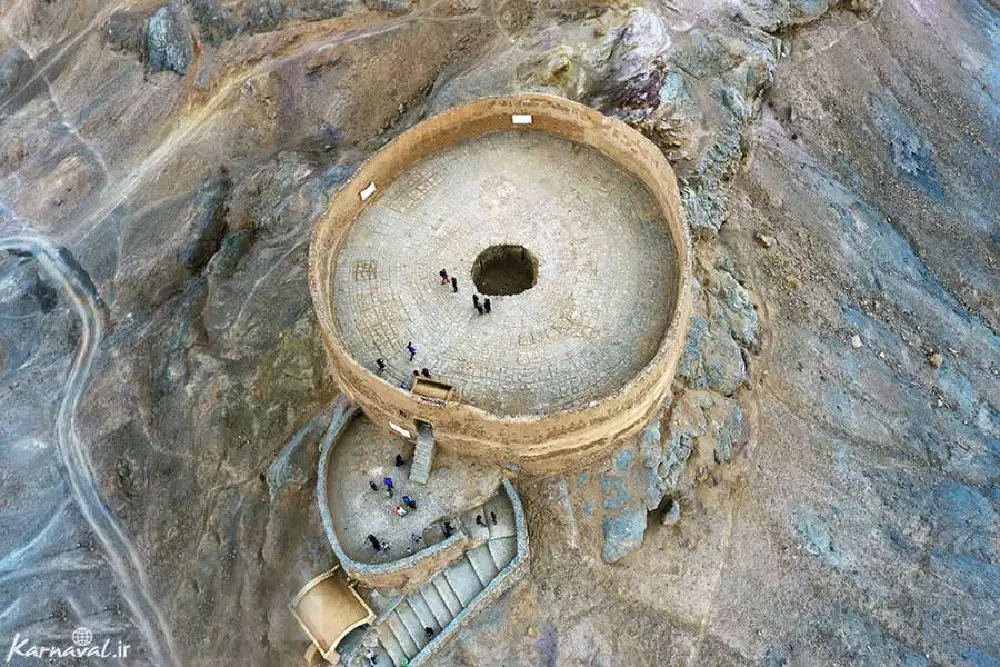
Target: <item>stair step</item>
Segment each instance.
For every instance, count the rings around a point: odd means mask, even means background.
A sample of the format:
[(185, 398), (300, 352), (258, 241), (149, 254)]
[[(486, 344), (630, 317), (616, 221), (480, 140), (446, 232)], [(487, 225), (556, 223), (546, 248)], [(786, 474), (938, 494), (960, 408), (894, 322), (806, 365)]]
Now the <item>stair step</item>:
[(434, 442), (433, 431), (430, 425), (426, 424), (421, 424), (418, 428), (418, 435), (413, 458), (410, 468), (409, 475), (409, 479), (414, 482), (420, 484), (426, 484), (431, 470), (434, 448)]
[(437, 633), (442, 627), (421, 593), (418, 591), (408, 597), (408, 601), (413, 611), (416, 615), (423, 629), (429, 627)]
[(516, 536), (491, 539), (487, 544), (494, 562), (498, 568), (502, 569), (508, 565), (517, 554), (517, 540)]
[(398, 640), (388, 625), (384, 623), (375, 628), (381, 645), (392, 661), (394, 665), (398, 667), (407, 656), (406, 655)]
[[(502, 492), (489, 500), (484, 507), (485, 517), (489, 526), (490, 536), (491, 540), (505, 537), (516, 536), (516, 523), (513, 508), (505, 493)], [(494, 525), (490, 516), (491, 511), (496, 516), (498, 524)]]
[(466, 558), (461, 558), (443, 571), (444, 576), (461, 602), (463, 608), (482, 590), (483, 586), (470, 561)]
[(499, 571), (491, 556), (488, 543), (467, 551), (467, 556), (479, 580), (484, 588), (499, 572)]
[(433, 583), (428, 582), (419, 591), (431, 611), (438, 622), (439, 627), (444, 628), (450, 620), (455, 616), (449, 609), (436, 587)]
[(424, 625), (413, 609), (408, 600), (401, 602), (396, 608), (396, 612), (411, 638), (417, 646), (421, 649), (427, 644), (427, 639), (424, 630)]
[(451, 586), (445, 577), (439, 574), (432, 579), (432, 582), (442, 599), (445, 603), (453, 617), (459, 613), (463, 607), (461, 602)]
[(386, 622), (402, 648), (407, 658), (411, 658), (419, 652), (420, 648), (416, 643), (404, 625), (398, 614), (394, 611), (387, 617)]
[(484, 541), (490, 538), (490, 530), (488, 525), (479, 525), (477, 522), (477, 517), (481, 517), (484, 522), (488, 522), (488, 515), (482, 506), (465, 513), (462, 518), (462, 522), (466, 532), (473, 541)]
[(376, 666), (381, 667), (384, 665), (389, 665), (396, 664), (383, 645), (380, 642), (375, 648), (375, 652)]

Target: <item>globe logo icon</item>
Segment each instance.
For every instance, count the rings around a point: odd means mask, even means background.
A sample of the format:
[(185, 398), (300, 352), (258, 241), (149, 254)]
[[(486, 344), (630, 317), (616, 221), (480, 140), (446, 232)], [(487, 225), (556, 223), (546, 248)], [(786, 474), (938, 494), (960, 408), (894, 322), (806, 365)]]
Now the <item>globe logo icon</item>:
[(73, 630), (71, 635), (72, 641), (77, 647), (84, 647), (89, 645), (93, 639), (93, 634), (87, 627), (80, 627)]

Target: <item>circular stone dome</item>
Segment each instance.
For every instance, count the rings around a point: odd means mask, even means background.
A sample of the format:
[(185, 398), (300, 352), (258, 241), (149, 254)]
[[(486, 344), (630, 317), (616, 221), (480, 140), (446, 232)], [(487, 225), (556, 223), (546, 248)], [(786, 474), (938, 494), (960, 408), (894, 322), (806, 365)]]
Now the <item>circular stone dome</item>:
[[(432, 118), (406, 132), (371, 158), (332, 200), (327, 216), (316, 223), (310, 251), (310, 280), (315, 305), (334, 370), (343, 387), (377, 423), (410, 436), (427, 423), (442, 446), (528, 465), (570, 451), (579, 454), (599, 443), (607, 448), (643, 426), (667, 393), (681, 350), (690, 309), (689, 246), (673, 174), (657, 149), (631, 128), (575, 103), (539, 94), (512, 99), (479, 100)], [(431, 390), (409, 391), (414, 370), (428, 370)], [(491, 306), (481, 315), (472, 295)]]

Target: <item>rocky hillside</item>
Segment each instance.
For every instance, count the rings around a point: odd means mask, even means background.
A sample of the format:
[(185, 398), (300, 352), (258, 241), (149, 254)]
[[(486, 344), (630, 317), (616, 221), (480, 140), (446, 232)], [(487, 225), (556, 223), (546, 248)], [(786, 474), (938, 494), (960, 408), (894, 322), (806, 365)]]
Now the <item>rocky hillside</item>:
[(136, 647), (145, 665), (298, 664), (305, 644), (285, 605), (301, 584), (332, 563), (314, 504), (315, 465), (326, 409), (335, 395), (309, 301), (305, 271), (310, 227), (332, 194), (368, 154), (427, 115), (473, 98), (535, 90), (579, 100), (634, 125), (660, 147), (676, 167), (696, 245), (697, 309), (670, 405), (642, 437), (584, 472), (523, 485), (534, 555), (530, 582), (509, 593), (444, 653), (441, 665), (904, 665), (1000, 665), (1000, 139), (1000, 8), (991, 0), (651, 1), (646, 5), (568, 0), (372, 0), (13, 1), (0, 3), (0, 567), (0, 639), (64, 644), (75, 626)]

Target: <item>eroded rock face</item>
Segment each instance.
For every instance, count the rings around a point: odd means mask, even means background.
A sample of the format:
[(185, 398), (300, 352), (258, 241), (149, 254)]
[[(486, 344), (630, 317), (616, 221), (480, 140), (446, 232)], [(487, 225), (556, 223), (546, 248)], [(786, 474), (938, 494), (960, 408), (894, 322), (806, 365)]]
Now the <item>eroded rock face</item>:
[[(980, 0), (943, 4), (881, 3), (674, 3), (673, 9), (605, 7), (591, 3), (457, 2), (431, 5), (193, 0), (145, 7), (97, 2), (17, 3), (6, 9), (0, 52), (0, 227), (4, 239), (29, 231), (68, 248), (78, 269), (66, 270), (100, 295), (87, 321), (28, 248), (0, 259), (0, 490), (0, 609), (0, 639), (20, 632), (63, 641), (77, 625), (139, 646), (139, 664), (299, 664), (305, 641), (285, 606), (298, 587), (332, 563), (313, 498), (316, 447), (333, 393), (304, 277), (309, 230), (330, 195), (372, 150), (423, 116), (476, 97), (537, 90), (584, 101), (635, 126), (659, 146), (676, 167), (695, 244), (697, 307), (671, 402), (639, 438), (584, 471), (523, 484), (533, 552), (531, 577), (469, 627), (438, 664), (874, 664), (988, 664), (999, 657), (996, 553), (1000, 439), (1000, 278), (996, 255), (998, 108), (996, 9)], [(77, 354), (87, 343), (95, 345), (70, 432), (57, 428)], [(59, 451), (79, 452), (96, 496), (87, 501), (71, 483)], [(107, 542), (93, 526), (96, 497), (127, 542)], [(145, 579), (115, 566), (117, 556), (142, 567)]]
[(185, 75), (193, 54), (193, 46), (189, 25), (180, 7), (173, 3), (162, 7), (152, 14), (143, 27), (145, 39), (144, 50), (151, 71), (169, 70), (181, 75)]

